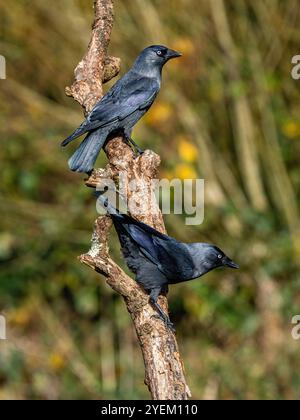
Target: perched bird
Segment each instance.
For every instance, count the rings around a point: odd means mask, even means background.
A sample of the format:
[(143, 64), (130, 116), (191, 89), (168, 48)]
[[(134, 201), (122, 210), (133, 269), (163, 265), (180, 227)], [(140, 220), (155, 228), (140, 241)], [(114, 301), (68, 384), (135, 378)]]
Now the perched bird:
[(119, 213), (100, 192), (95, 192), (102, 206), (106, 208), (112, 219), (120, 241), (122, 253), (129, 268), (136, 276), (136, 281), (143, 286), (143, 287), (150, 296), (150, 302), (157, 311), (160, 317), (169, 328), (173, 329), (173, 325), (168, 316), (162, 309), (157, 301), (160, 294), (168, 289), (168, 285), (191, 280), (202, 276), (215, 268), (224, 267), (228, 267), (238, 269), (238, 265), (225, 255), (223, 251), (216, 246), (205, 243), (183, 243), (165, 234), (164, 235), (148, 225), (138, 221), (127, 215)]
[(100, 151), (108, 137), (113, 134), (122, 134), (127, 142), (129, 142), (141, 153), (142, 151), (131, 138), (132, 128), (137, 122), (147, 111), (154, 101), (160, 89), (161, 83), (161, 75), (162, 69), (165, 63), (172, 58), (179, 57), (181, 54), (164, 46), (158, 45), (154, 45), (144, 49), (137, 58), (131, 69), (120, 79), (112, 87), (95, 106), (84, 122), (67, 138), (62, 142), (62, 146), (66, 146), (70, 142), (80, 136), (88, 133), (78, 148), (69, 160), (69, 166), (72, 171), (83, 172), (89, 172), (92, 170), (97, 157)]

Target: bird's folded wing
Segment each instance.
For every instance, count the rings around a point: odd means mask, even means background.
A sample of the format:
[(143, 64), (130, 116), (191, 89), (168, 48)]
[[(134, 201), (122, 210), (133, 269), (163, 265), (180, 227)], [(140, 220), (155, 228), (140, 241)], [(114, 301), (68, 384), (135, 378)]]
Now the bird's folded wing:
[(132, 81), (117, 87), (108, 95), (104, 96), (102, 100), (98, 102), (87, 119), (87, 130), (90, 124), (94, 129), (95, 123), (98, 123), (97, 128), (104, 126), (118, 120), (121, 121), (133, 113), (138, 110), (142, 110), (149, 107), (154, 100), (159, 88), (157, 81), (155, 79), (143, 77)]
[(131, 237), (139, 246), (149, 260), (156, 264), (159, 269), (170, 279), (176, 280), (193, 278), (194, 272), (194, 263), (185, 244), (178, 241), (166, 235), (162, 234), (149, 226), (145, 224), (135, 221), (135, 223), (127, 224), (126, 228)]
[(152, 78), (141, 77), (125, 83), (121, 78), (112, 88), (95, 106), (85, 121), (67, 138), (62, 142), (62, 146), (66, 146), (69, 142), (82, 135), (90, 131), (104, 127), (119, 121), (123, 120), (138, 110), (144, 110), (150, 107), (154, 100), (159, 89), (158, 82)]

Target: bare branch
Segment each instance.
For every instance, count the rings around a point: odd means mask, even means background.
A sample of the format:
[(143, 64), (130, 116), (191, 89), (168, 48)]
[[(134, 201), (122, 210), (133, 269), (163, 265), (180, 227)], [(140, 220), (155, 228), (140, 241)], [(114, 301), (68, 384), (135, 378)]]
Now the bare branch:
[(107, 53), (113, 22), (113, 2), (110, 0), (102, 0), (100, 1), (94, 0), (94, 10), (95, 16), (92, 28), (92, 35), (88, 46), (87, 53), (77, 66), (74, 72), (75, 80), (72, 86), (66, 88), (66, 94), (72, 97), (83, 106), (85, 113), (89, 113), (97, 101), (102, 95), (102, 83), (109, 81), (119, 73), (120, 67), (120, 59), (115, 57), (108, 57)]
[[(145, 367), (145, 381), (153, 399), (172, 400), (185, 400), (191, 395), (185, 379), (183, 364), (181, 360), (175, 336), (156, 316), (156, 312), (149, 303), (149, 297), (142, 288), (119, 267), (109, 256), (108, 243), (108, 236), (111, 225), (111, 219), (107, 216), (97, 218), (89, 252), (79, 257), (80, 261), (105, 276), (107, 284), (124, 297), (127, 309), (131, 316), (142, 351)], [(149, 150), (135, 159), (131, 148), (126, 145), (122, 138), (114, 138), (108, 142), (105, 150), (109, 161), (106, 169), (95, 169), (86, 182), (87, 186), (94, 187), (104, 178), (109, 178), (118, 182), (120, 171), (125, 177), (125, 188), (128, 197), (136, 203), (136, 207), (130, 210), (133, 217), (152, 226), (161, 232), (165, 232), (164, 221), (155, 201), (153, 206), (153, 185), (152, 180), (156, 178), (160, 160), (158, 155)], [(85, 112), (89, 112), (103, 93), (101, 84), (109, 80), (119, 72), (120, 59), (106, 56), (113, 23), (113, 0), (94, 0), (95, 17), (91, 39), (85, 56), (75, 69), (75, 81), (72, 86), (66, 89), (66, 93), (81, 104)], [(159, 301), (164, 310), (168, 311), (167, 296), (160, 296)], [(136, 187), (134, 191), (130, 190), (129, 185), (130, 181), (135, 181)]]

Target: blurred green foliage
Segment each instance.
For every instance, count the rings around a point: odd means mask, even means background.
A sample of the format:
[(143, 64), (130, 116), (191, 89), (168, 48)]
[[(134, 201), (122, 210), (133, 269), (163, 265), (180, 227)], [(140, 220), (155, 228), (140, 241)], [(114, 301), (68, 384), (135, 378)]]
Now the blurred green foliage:
[[(122, 58), (122, 74), (126, 71), (141, 48), (153, 43), (164, 43), (183, 52), (184, 57), (169, 64), (164, 72), (164, 84), (156, 104), (136, 128), (134, 136), (138, 143), (159, 153), (162, 158), (161, 177), (204, 177), (206, 181), (206, 211), (204, 224), (196, 227), (185, 226), (183, 217), (171, 215), (166, 217), (168, 232), (181, 240), (214, 242), (242, 265), (239, 272), (215, 271), (201, 280), (175, 286), (170, 291), (171, 316), (177, 326), (179, 342), (194, 398), (222, 399), (291, 399), (300, 397), (299, 360), (299, 343), (291, 338), (291, 317), (299, 312), (300, 296), (299, 256), (300, 126), (299, 83), (291, 78), (291, 57), (299, 53), (299, 4), (297, 0), (208, 0), (175, 0), (145, 0), (115, 1), (115, 21), (110, 52)], [(72, 81), (73, 70), (82, 56), (88, 43), (93, 15), (91, 0), (62, 0), (54, 2), (19, 0), (0, 4), (0, 52), (7, 59), (7, 80), (0, 80), (1, 179), (0, 264), (0, 312), (7, 317), (7, 341), (0, 341), (0, 399), (107, 398), (146, 398), (148, 394), (143, 382), (143, 364), (132, 326), (122, 300), (107, 287), (103, 279), (76, 261), (76, 256), (87, 251), (96, 213), (94, 200), (82, 181), (82, 176), (68, 172), (66, 161), (72, 150), (61, 150), (59, 144), (82, 120), (81, 108), (64, 94), (64, 87)], [(123, 266), (116, 237), (112, 232), (111, 239), (112, 254)], [(102, 153), (98, 166), (104, 165), (107, 159)]]

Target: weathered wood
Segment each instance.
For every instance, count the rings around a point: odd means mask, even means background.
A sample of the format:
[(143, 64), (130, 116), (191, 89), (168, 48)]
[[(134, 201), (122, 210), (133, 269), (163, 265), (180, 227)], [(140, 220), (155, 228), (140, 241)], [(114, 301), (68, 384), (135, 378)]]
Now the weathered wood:
[[(133, 321), (142, 352), (145, 366), (145, 381), (153, 399), (170, 400), (185, 400), (191, 395), (185, 379), (183, 364), (179, 352), (175, 336), (157, 317), (156, 312), (149, 303), (149, 297), (138, 284), (123, 271), (109, 256), (108, 243), (108, 236), (111, 225), (111, 219), (107, 216), (97, 217), (92, 238), (92, 245), (89, 252), (79, 257), (80, 261), (102, 274), (106, 279), (107, 284), (123, 297), (128, 311)], [(135, 158), (131, 149), (121, 138), (114, 138), (108, 142), (105, 150), (109, 161), (106, 169), (95, 169), (86, 182), (87, 187), (95, 187), (103, 178), (118, 181), (121, 172), (125, 190), (129, 199), (137, 203), (130, 211), (132, 216), (154, 227), (161, 232), (166, 232), (162, 216), (153, 194), (153, 185), (152, 180), (157, 177), (157, 173), (160, 162), (159, 156), (153, 152), (148, 150), (142, 155)], [(90, 111), (95, 103), (103, 95), (102, 84), (116, 75), (119, 71), (120, 59), (106, 56), (113, 23), (113, 0), (94, 0), (95, 17), (91, 39), (85, 56), (75, 69), (75, 80), (72, 86), (66, 89), (67, 94), (80, 103), (86, 113)], [(165, 311), (169, 311), (166, 296), (160, 296), (159, 302)], [(131, 181), (135, 182), (136, 187), (133, 192), (128, 186)]]

